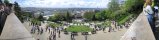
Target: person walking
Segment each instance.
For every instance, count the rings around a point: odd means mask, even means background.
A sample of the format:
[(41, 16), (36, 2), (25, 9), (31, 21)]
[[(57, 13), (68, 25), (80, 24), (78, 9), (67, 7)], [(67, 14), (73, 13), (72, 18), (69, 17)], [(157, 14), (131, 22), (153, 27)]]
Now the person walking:
[(153, 11), (151, 7), (151, 0), (146, 0), (146, 7), (144, 8), (144, 12), (147, 17), (149, 23), (151, 27), (153, 32), (155, 32), (155, 27), (154, 20)]
[(60, 29), (58, 32), (59, 35), (58, 36), (60, 39)]
[(111, 26), (112, 27), (111, 31), (115, 31), (115, 21), (112, 21)]

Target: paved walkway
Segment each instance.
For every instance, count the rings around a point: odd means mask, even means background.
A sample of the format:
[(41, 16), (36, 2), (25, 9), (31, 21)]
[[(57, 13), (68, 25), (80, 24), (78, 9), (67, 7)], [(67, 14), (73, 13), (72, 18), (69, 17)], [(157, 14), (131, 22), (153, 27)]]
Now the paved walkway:
[(20, 21), (16, 16), (14, 13), (12, 13), (7, 17), (6, 22), (3, 29), (2, 33), (0, 37), (0, 40), (34, 40), (34, 39), (30, 33), (29, 32)]
[[(104, 31), (107, 31), (105, 33), (102, 31), (97, 31), (97, 34), (94, 34), (88, 35), (88, 40), (119, 40), (124, 34), (127, 30), (128, 29), (122, 28), (124, 29), (120, 29), (120, 31), (112, 32), (108, 32), (108, 28)], [(32, 34), (35, 39), (48, 40), (48, 38), (50, 34), (49, 32), (48, 34), (48, 30), (46, 33), (44, 29), (44, 33), (40, 35), (38, 33), (37, 35), (37, 31), (35, 34)], [(56, 38), (57, 36), (57, 40), (71, 40), (71, 35), (70, 34), (66, 35), (65, 36), (64, 32), (61, 32), (61, 36), (62, 37), (58, 38), (58, 33), (55, 34), (57, 34)], [(85, 36), (83, 35), (80, 34), (82, 33), (78, 33), (78, 36), (75, 36), (75, 39), (78, 40), (85, 40)], [(26, 23), (23, 23), (28, 30), (30, 31), (32, 26), (29, 26), (28, 22), (24, 22)], [(42, 26), (39, 26), (45, 28), (46, 26), (45, 25), (47, 24), (42, 24)]]

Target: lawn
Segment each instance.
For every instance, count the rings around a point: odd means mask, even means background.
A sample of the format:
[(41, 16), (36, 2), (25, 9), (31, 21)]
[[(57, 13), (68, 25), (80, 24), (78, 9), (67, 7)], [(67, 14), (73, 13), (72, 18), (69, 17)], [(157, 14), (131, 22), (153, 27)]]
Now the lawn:
[(92, 29), (86, 26), (80, 25), (82, 26), (71, 26), (66, 29), (66, 31), (73, 32), (88, 32), (92, 31)]

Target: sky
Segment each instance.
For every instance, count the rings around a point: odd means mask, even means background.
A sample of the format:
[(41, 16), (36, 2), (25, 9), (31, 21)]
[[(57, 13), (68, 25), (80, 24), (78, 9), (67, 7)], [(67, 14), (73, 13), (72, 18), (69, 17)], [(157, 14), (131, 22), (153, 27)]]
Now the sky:
[(38, 7), (51, 8), (106, 8), (108, 3), (111, 1), (109, 0), (8, 0), (12, 3), (16, 2), (14, 1), (18, 2), (21, 7)]

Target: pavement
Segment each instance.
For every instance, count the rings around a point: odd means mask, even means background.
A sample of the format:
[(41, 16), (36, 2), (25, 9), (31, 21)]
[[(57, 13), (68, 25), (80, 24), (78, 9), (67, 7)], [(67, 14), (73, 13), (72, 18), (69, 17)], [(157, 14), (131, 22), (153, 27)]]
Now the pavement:
[[(110, 28), (105, 28), (107, 29), (103, 32), (104, 31), (97, 31), (97, 34), (92, 34), (87, 36), (87, 40), (119, 40), (124, 34), (127, 30), (126, 28), (120, 29), (121, 30), (116, 30), (116, 32), (108, 32), (108, 29)], [(43, 34), (39, 35), (37, 31), (34, 33), (36, 34), (32, 34), (35, 39), (46, 40), (48, 40), (48, 38), (50, 35), (51, 34), (47, 31), (46, 33), (45, 31), (45, 29)], [(55, 39), (60, 40), (71, 40), (71, 35), (69, 34), (67, 35), (63, 33), (65, 32), (63, 32), (62, 31), (60, 36), (62, 37), (58, 38), (58, 32), (57, 34), (56, 32), (57, 36), (56, 35), (57, 38)], [(81, 35), (81, 33), (78, 33), (78, 36), (75, 36), (75, 39), (78, 40), (85, 40), (86, 36), (85, 38), (85, 35)], [(32, 26), (29, 26), (29, 23), (31, 22), (26, 22), (22, 24), (26, 25), (25, 26), (27, 30), (28, 28), (28, 31), (30, 31)], [(46, 26), (45, 22), (44, 24), (41, 24), (43, 25), (38, 27), (42, 27), (44, 30)], [(52, 31), (53, 31), (53, 30), (52, 29)]]
[(12, 13), (9, 15), (8, 16), (6, 20), (6, 22), (3, 29), (2, 33), (0, 37), (0, 40), (35, 40), (29, 32), (20, 21), (14, 13)]

